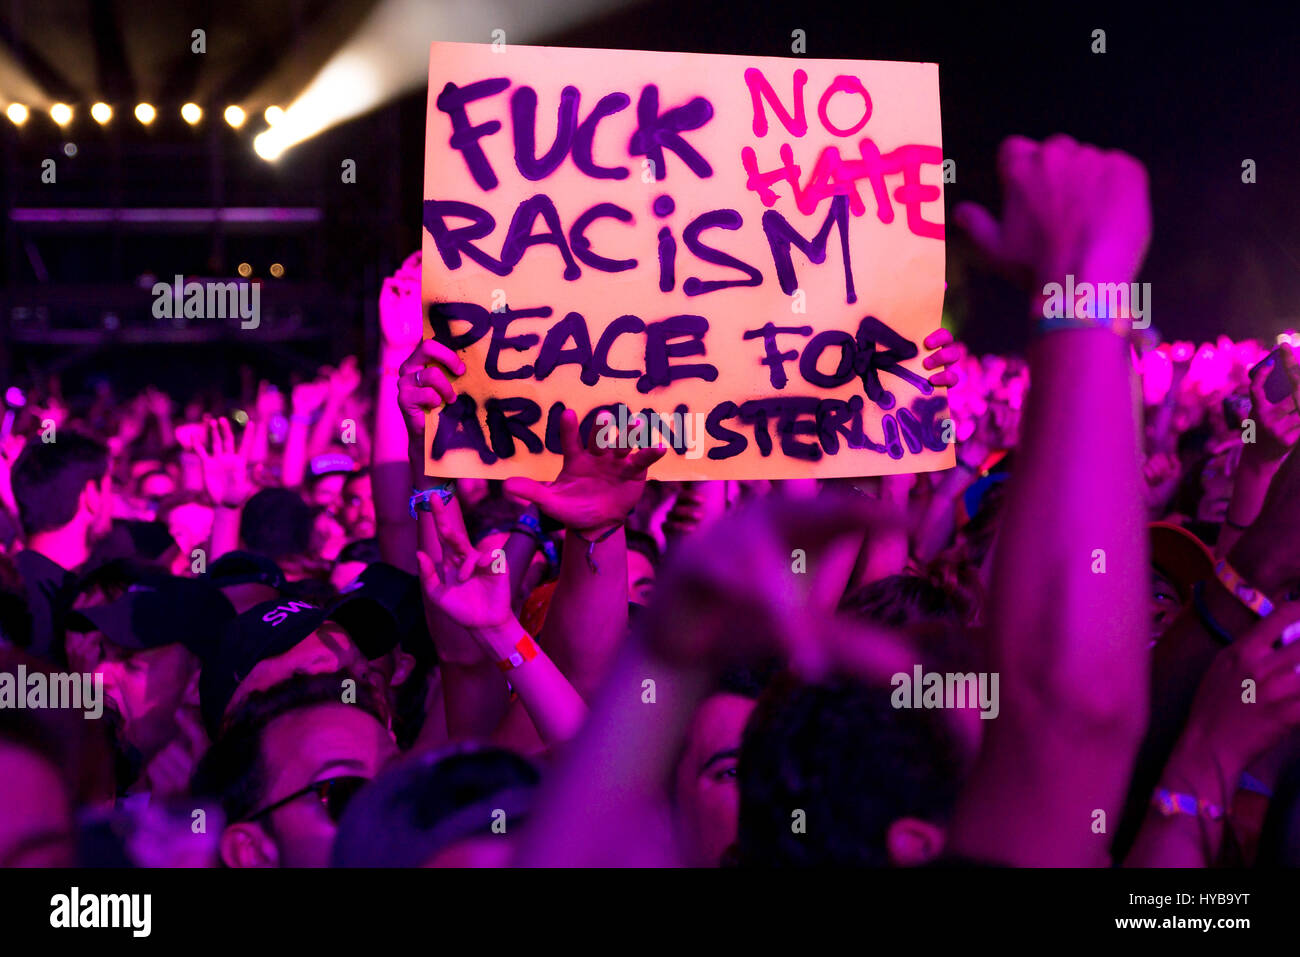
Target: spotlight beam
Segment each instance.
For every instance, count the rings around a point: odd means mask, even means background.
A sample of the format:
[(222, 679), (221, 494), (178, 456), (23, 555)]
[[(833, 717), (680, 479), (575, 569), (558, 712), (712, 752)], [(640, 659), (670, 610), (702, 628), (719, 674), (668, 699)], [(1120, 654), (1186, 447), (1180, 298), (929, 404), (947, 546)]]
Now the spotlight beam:
[[(350, 40), (343, 45), (287, 108), (281, 120), (255, 138), (254, 149), (263, 159), (276, 160), (285, 150), (340, 123), (363, 114), (427, 82), (429, 45), (432, 39), (490, 43), (494, 30), (505, 30), (507, 43), (528, 43), (621, 4), (621, 0), (569, 0), (561, 6), (517, 0), (445, 0), (433, 4), (425, 0), (382, 0)], [(263, 102), (273, 98), (269, 90), (263, 90), (248, 99)]]

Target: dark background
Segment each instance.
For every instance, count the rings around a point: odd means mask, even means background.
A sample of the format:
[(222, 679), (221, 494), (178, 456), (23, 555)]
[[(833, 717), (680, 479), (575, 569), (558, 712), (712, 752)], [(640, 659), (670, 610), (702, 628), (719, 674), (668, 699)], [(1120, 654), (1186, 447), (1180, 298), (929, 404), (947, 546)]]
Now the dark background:
[[(253, 91), (285, 106), (374, 6), (373, 0), (154, 3), (128, 0), (0, 0), (0, 45), (53, 95), (77, 106), (76, 120), (64, 131), (37, 111), (22, 129), (0, 117), (0, 191), (4, 230), (0, 276), (0, 377), (23, 382), (39, 370), (57, 370), (70, 392), (103, 375), (125, 390), (159, 379), (179, 393), (207, 382), (230, 388), (241, 364), (282, 381), (350, 351), (373, 356), (378, 283), (419, 243), (425, 92), (421, 88), (298, 146), (273, 165), (256, 158), (250, 144), (260, 122), (233, 131), (219, 118), (225, 102), (244, 102), (255, 119), (267, 103), (252, 103)], [(1013, 132), (1039, 137), (1055, 132), (1134, 153), (1149, 166), (1156, 234), (1141, 280), (1151, 282), (1154, 324), (1165, 338), (1266, 337), (1300, 325), (1300, 72), (1296, 13), (1244, 5), (1143, 10), (1132, 4), (1091, 4), (1075, 9), (999, 5), (779, 3), (654, 1), (628, 4), (575, 28), (526, 38), (555, 45), (791, 56), (791, 30), (805, 30), (808, 57), (919, 60), (940, 63), (945, 156), (957, 160), (957, 183), (946, 185), (946, 202), (999, 200), (994, 161), (999, 140)], [(230, 277), (242, 261), (263, 281), (263, 330), (160, 327), (137, 283), (143, 273)], [(1021, 304), (1006, 285), (976, 268), (956, 228), (949, 230), (947, 315), (974, 350), (1014, 351), (1022, 342)], [(314, 209), (313, 222), (245, 227), (15, 223), (15, 209), (222, 207)], [(99, 98), (115, 103), (116, 116), (106, 129), (89, 120), (89, 104)], [(160, 118), (147, 130), (129, 115), (137, 98), (156, 103)], [(205, 107), (204, 122), (191, 129), (176, 113), (191, 98)], [(188, 35), (195, 26), (208, 30), (208, 54), (191, 55)], [(40, 163), (49, 156), (58, 160), (58, 185), (40, 183)], [(356, 159), (357, 184), (340, 183), (339, 162)], [(1242, 160), (1257, 162), (1257, 183), (1242, 183)], [(1092, 30), (1106, 30), (1106, 53), (1092, 54)], [(268, 277), (271, 262), (286, 266), (282, 281)]]

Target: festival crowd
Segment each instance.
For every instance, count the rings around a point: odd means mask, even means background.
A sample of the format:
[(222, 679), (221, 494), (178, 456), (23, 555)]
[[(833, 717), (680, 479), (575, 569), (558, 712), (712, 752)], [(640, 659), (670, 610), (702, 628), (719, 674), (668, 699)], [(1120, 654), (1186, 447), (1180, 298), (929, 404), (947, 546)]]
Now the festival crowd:
[[(551, 482), (425, 476), (426, 414), (456, 400), (463, 358), (424, 332), (420, 255), (412, 255), (379, 291), (380, 353), (367, 367), (349, 357), (309, 381), (247, 382), (243, 395), (62, 393), (57, 380), (7, 383), (0, 471), (0, 866), (1026, 866), (1246, 866), (1291, 863), (1300, 781), (1300, 513), (1300, 366), (1288, 342), (1161, 343), (1123, 315), (1046, 319), (1039, 291), (1068, 275), (1099, 284), (1134, 282), (1152, 234), (1146, 170), (1134, 158), (1057, 136), (1040, 143), (1012, 136), (999, 154), (1002, 218), (967, 203), (952, 215), (990, 264), (1026, 290), (1027, 357), (972, 356), (943, 328), (923, 339), (923, 373), (946, 391), (956, 466), (936, 471), (852, 479), (665, 482), (646, 477), (668, 448), (561, 418), (562, 467)], [(80, 709), (56, 702), (80, 691)]]

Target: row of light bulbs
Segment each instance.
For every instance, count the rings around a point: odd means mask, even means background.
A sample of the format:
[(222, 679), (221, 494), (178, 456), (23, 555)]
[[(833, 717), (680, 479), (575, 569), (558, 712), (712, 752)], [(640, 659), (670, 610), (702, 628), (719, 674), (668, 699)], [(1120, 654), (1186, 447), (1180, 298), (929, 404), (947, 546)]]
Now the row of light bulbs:
[[(55, 103), (49, 109), (50, 118), (62, 128), (72, 121), (74, 114), (73, 107), (65, 103)], [(15, 102), (6, 107), (6, 116), (15, 126), (21, 126), (29, 120), (30, 111), (25, 105)], [(110, 104), (100, 101), (90, 106), (90, 115), (100, 125), (106, 125), (112, 120), (114, 112)], [(247, 118), (245, 111), (237, 105), (226, 106), (223, 116), (227, 124), (237, 130), (243, 126)], [(198, 104), (190, 102), (180, 107), (180, 115), (188, 125), (197, 125), (202, 119), (204, 111)], [(157, 115), (157, 109), (150, 103), (141, 102), (134, 108), (134, 116), (143, 125), (147, 126), (153, 123)], [(274, 126), (285, 114), (279, 106), (269, 106), (263, 114), (268, 125)]]

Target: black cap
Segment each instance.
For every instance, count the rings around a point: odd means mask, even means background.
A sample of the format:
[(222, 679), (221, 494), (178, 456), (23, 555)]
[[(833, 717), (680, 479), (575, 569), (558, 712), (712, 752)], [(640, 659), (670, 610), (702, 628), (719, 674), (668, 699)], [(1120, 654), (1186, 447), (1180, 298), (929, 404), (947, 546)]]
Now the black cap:
[(372, 600), (347, 596), (327, 608), (288, 598), (275, 599), (255, 605), (229, 621), (213, 652), (204, 659), (200, 677), (200, 705), (204, 722), (213, 737), (219, 731), (224, 714), (239, 685), (258, 663), (285, 654), (329, 620), (344, 628), (366, 658), (380, 657), (397, 644), (397, 633), (394, 619), (382, 606)]
[(246, 551), (232, 551), (223, 555), (209, 566), (206, 576), (216, 588), (223, 588), (246, 584), (262, 584), (277, 590), (284, 590), (286, 583), (285, 575), (276, 562), (265, 556)]
[(130, 585), (123, 596), (109, 603), (75, 610), (69, 614), (68, 628), (75, 631), (99, 631), (113, 644), (128, 650), (142, 650), (180, 643), (200, 657), (207, 658), (217, 646), (223, 630), (235, 617), (234, 608), (220, 591), (205, 581), (166, 575), (144, 575)]
[[(390, 564), (376, 561), (369, 564), (354, 581), (339, 590), (340, 601), (359, 598), (371, 600), (381, 606), (395, 621), (400, 644), (407, 652), (430, 661), (434, 659), (433, 643), (428, 631), (419, 577)], [(380, 655), (367, 655), (372, 658)]]

